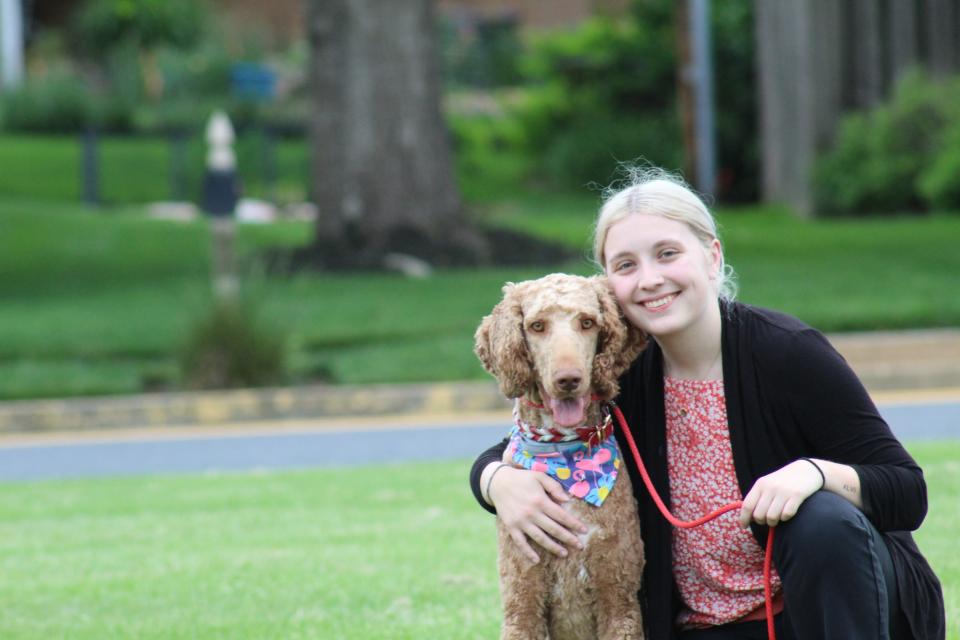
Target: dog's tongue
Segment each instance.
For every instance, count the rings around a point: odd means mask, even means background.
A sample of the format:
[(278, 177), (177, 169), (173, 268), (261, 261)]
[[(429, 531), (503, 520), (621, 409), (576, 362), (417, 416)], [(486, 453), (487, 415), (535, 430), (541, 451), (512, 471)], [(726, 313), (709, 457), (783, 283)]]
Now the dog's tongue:
[(573, 427), (582, 424), (585, 419), (585, 409), (587, 401), (587, 396), (582, 396), (578, 398), (569, 398), (563, 399), (549, 398), (549, 406), (552, 413), (554, 422), (559, 426), (564, 427)]

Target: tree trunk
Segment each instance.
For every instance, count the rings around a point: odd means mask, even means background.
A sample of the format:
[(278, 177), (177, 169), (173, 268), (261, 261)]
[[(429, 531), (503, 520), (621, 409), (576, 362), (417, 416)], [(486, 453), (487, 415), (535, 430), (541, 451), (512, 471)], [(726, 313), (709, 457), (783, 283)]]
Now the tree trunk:
[(914, 0), (891, 0), (890, 4), (889, 33), (892, 84), (895, 85), (905, 72), (919, 64), (917, 7)]
[(954, 0), (927, 0), (927, 10), (926, 33), (929, 69), (933, 72), (942, 76), (955, 72), (959, 62), (957, 37), (958, 29), (958, 9)]
[(860, 108), (873, 108), (882, 103), (887, 89), (884, 76), (885, 58), (888, 53), (882, 42), (880, 7), (876, 0), (854, 0), (847, 4), (849, 37), (847, 38), (850, 72), (846, 79), (849, 84), (851, 93), (848, 103)]
[(483, 242), (468, 230), (454, 176), (450, 143), (440, 107), (440, 74), (433, 0), (310, 0), (309, 9), (314, 114), (311, 127), (312, 195), (319, 209), (315, 249), (326, 254), (327, 262), (346, 261), (348, 266), (377, 267), (389, 253), (410, 254), (434, 263), (474, 262), (482, 257)]

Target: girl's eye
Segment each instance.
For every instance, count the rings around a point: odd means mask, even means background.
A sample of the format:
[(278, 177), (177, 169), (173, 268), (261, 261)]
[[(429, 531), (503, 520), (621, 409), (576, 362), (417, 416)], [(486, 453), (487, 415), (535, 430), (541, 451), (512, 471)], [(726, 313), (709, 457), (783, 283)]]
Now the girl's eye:
[(543, 321), (535, 321), (530, 324), (530, 329), (535, 332), (541, 332), (544, 330), (545, 326)]
[(629, 261), (623, 261), (615, 264), (613, 270), (616, 272), (627, 270), (633, 266), (633, 263)]
[(667, 259), (674, 257), (680, 253), (674, 249), (665, 249), (660, 253), (660, 257)]
[(588, 318), (583, 318), (580, 323), (582, 329), (587, 330), (592, 329), (595, 325), (595, 320)]

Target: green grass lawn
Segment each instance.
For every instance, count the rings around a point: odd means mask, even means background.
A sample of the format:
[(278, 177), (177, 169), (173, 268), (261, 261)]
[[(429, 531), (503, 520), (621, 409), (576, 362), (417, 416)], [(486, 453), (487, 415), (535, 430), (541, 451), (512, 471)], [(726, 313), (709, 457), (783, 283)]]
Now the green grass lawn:
[[(146, 219), (134, 206), (97, 210), (66, 204), (0, 198), (0, 399), (126, 393), (179, 385), (176, 355), (189, 326), (209, 305), (209, 230), (204, 222), (184, 224)], [(438, 271), (430, 280), (411, 280), (388, 274), (315, 274), (289, 278), (260, 276), (253, 262), (246, 260), (247, 287), (263, 315), (289, 335), (289, 383), (329, 380), (342, 383), (402, 382), (485, 378), (472, 353), (472, 334), (480, 319), (497, 302), (503, 281), (532, 278), (557, 269), (587, 274), (594, 270), (586, 259), (589, 231), (597, 204), (596, 195), (530, 193), (472, 205), (474, 215), (486, 223), (525, 229), (581, 250), (582, 260), (544, 267)], [(960, 325), (960, 250), (960, 216), (946, 214), (920, 218), (804, 221), (771, 207), (719, 211), (729, 260), (740, 274), (741, 300), (790, 312), (826, 331)], [(238, 239), (239, 254), (248, 258), (264, 247), (302, 245), (310, 240), (309, 224), (242, 226)]]
[[(146, 219), (136, 202), (169, 197), (170, 142), (161, 138), (103, 138), (100, 148), (102, 195), (110, 207), (95, 210), (75, 204), (79, 196), (79, 142), (74, 137), (0, 136), (0, 399), (131, 393), (181, 387), (176, 355), (193, 323), (209, 308), (209, 230), (204, 222), (183, 224)], [(312, 228), (303, 223), (241, 227), (238, 240), (248, 294), (264, 317), (288, 335), (288, 384), (325, 381), (344, 383), (406, 382), (485, 378), (472, 353), (472, 334), (481, 317), (497, 302), (503, 282), (536, 277), (552, 270), (594, 273), (588, 259), (590, 230), (599, 202), (598, 192), (587, 189), (569, 193), (517, 189), (525, 160), (510, 154), (478, 157), (458, 157), (460, 184), (472, 216), (483, 224), (513, 227), (575, 248), (583, 258), (568, 263), (527, 268), (442, 270), (426, 281), (381, 274), (315, 274), (286, 278), (262, 275), (254, 257), (264, 248), (308, 244)], [(740, 274), (741, 300), (790, 312), (826, 331), (960, 325), (960, 250), (960, 216), (944, 214), (921, 218), (804, 221), (770, 207), (719, 210), (729, 260)], [(303, 196), (307, 149), (301, 140), (277, 143), (278, 195), (287, 200)], [(264, 195), (263, 139), (247, 134), (238, 140), (237, 153), (247, 194)], [(204, 153), (199, 140), (189, 140), (186, 149), (190, 194), (196, 196)]]
[[(477, 507), (467, 487), (468, 460), (438, 464), (282, 472), (119, 478), (0, 484), (0, 637), (7, 639), (60, 638), (102, 640), (106, 638), (497, 638), (499, 617), (493, 518)], [(929, 485), (930, 513), (915, 538), (943, 582), (947, 602), (948, 639), (960, 640), (960, 559), (956, 553), (956, 531), (960, 524), (960, 442), (907, 444), (924, 468)]]

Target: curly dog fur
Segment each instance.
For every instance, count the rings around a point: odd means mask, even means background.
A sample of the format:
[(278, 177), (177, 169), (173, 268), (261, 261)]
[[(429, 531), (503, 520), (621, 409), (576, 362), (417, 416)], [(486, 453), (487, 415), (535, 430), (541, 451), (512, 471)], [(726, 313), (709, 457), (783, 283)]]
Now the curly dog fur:
[[(555, 274), (536, 280), (504, 285), (502, 301), (484, 318), (475, 335), (475, 351), (486, 369), (495, 376), (506, 397), (530, 400), (519, 403), (520, 419), (530, 424), (569, 428), (575, 425), (559, 423), (551, 408), (562, 402), (574, 409), (562, 414), (568, 423), (569, 412), (582, 408), (582, 424), (593, 425), (602, 420), (602, 402), (618, 394), (618, 379), (644, 347), (645, 335), (624, 320), (604, 279)], [(563, 559), (543, 550), (537, 565), (525, 558), (498, 519), (500, 585), (504, 614), (501, 638), (520, 639), (612, 638), (633, 639), (644, 637), (637, 595), (644, 561), (635, 502), (628, 473), (620, 473), (612, 492), (600, 508), (575, 498), (564, 505), (590, 529), (580, 538), (585, 547)]]

